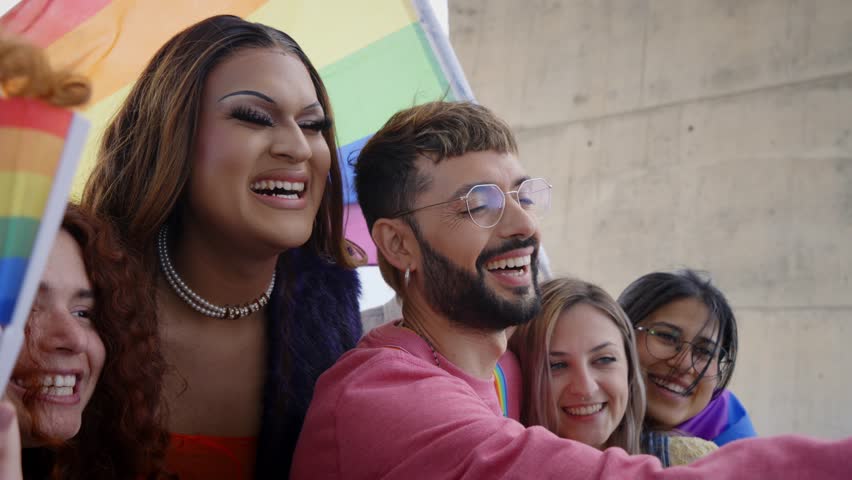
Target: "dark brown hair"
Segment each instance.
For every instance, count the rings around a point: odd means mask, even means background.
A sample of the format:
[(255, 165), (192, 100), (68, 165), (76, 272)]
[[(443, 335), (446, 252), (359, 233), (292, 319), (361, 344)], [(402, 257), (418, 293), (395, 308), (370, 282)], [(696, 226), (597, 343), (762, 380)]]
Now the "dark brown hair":
[[(716, 381), (712, 397), (714, 399), (722, 393), (731, 380), (736, 362), (738, 351), (738, 338), (736, 318), (724, 294), (712, 284), (710, 276), (705, 272), (689, 269), (673, 272), (654, 272), (644, 275), (633, 282), (622, 292), (617, 300), (628, 315), (633, 325), (637, 326), (658, 309), (679, 300), (696, 299), (706, 306), (710, 314), (707, 321), (718, 325), (715, 341), (719, 349), (720, 360), (725, 365)], [(694, 390), (707, 372), (709, 363), (686, 389), (690, 392)]]
[[(392, 218), (396, 215), (412, 208), (416, 195), (428, 188), (431, 179), (417, 171), (416, 161), (425, 157), (436, 163), (471, 152), (488, 151), (517, 154), (517, 144), (509, 126), (486, 107), (469, 102), (456, 102), (436, 101), (408, 108), (393, 115), (385, 124), (366, 144), (359, 155), (355, 168), (355, 180), (359, 203), (370, 231), (378, 218)], [(400, 272), (390, 266), (379, 251), (378, 258), (384, 280), (400, 295), (404, 297), (404, 288)]]

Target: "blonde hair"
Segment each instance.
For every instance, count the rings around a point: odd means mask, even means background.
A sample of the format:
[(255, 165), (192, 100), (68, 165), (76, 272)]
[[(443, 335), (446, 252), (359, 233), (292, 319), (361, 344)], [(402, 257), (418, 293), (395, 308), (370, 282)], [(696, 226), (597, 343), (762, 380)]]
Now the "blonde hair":
[(0, 36), (0, 97), (26, 97), (38, 99), (59, 107), (70, 107), (79, 106), (87, 102), (90, 97), (91, 89), (89, 81), (84, 77), (65, 70), (55, 70), (51, 68), (43, 49), (9, 37)]
[(578, 304), (588, 304), (598, 309), (610, 317), (621, 332), (628, 364), (628, 388), (629, 396), (624, 416), (603, 447), (619, 447), (631, 454), (641, 453), (640, 435), (645, 412), (646, 401), (644, 384), (640, 374), (638, 357), (632, 325), (627, 316), (618, 304), (607, 292), (595, 285), (578, 279), (560, 278), (542, 284), (542, 309), (538, 316), (528, 323), (519, 327), (510, 340), (509, 348), (518, 356), (522, 368), (524, 398), (521, 419), (526, 426), (540, 425), (555, 433), (559, 430), (558, 408), (553, 400), (552, 379), (549, 364), (549, 348), (553, 332), (561, 314)]

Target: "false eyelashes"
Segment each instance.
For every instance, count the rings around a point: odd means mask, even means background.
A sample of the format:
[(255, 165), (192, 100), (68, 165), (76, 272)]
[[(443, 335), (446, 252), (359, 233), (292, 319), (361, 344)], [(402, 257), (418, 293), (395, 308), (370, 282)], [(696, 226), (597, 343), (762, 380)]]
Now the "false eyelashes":
[[(229, 112), (229, 117), (235, 119), (260, 126), (273, 127), (277, 124), (272, 116), (261, 110), (243, 105), (237, 105)], [(304, 121), (299, 123), (299, 127), (305, 130), (309, 130), (315, 132), (324, 132), (329, 130), (332, 126), (332, 121), (329, 117), (325, 116), (321, 119)]]
[(268, 114), (260, 110), (243, 105), (237, 105), (229, 112), (229, 117), (232, 118), (257, 125), (271, 127), (276, 124), (273, 118)]

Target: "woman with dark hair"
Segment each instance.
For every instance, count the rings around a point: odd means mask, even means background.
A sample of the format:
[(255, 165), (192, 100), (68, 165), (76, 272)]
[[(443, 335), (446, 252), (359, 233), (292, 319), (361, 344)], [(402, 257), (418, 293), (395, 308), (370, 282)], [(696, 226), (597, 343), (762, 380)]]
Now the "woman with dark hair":
[(98, 160), (83, 194), (84, 207), (116, 223), (125, 242), (141, 257), (146, 271), (139, 284), (156, 296), (164, 355), (172, 368), (166, 378), (164, 397), (169, 412), (168, 427), (172, 434), (166, 469), (186, 478), (281, 478), (289, 473), (290, 460), (317, 377), (359, 339), (357, 258), (343, 237), (343, 194), (330, 102), (318, 73), (297, 43), (282, 31), (231, 16), (215, 16), (199, 22), (174, 36), (155, 54), (105, 132)]
[(736, 319), (725, 297), (707, 276), (690, 269), (671, 273), (658, 272), (644, 275), (629, 285), (618, 299), (636, 329), (639, 355), (646, 383), (648, 401), (646, 424), (649, 430), (678, 432), (712, 441), (719, 445), (738, 439), (757, 435), (745, 410), (736, 398), (726, 389), (734, 371), (738, 348)]
[(84, 213), (77, 206), (69, 205), (56, 240), (51, 251), (25, 331), (26, 339), (12, 374), (7, 394), (19, 407), (17, 415), (21, 422), (22, 465), (24, 478), (86, 479), (159, 478), (168, 437), (161, 427), (159, 405), (165, 364), (159, 349), (154, 300), (145, 290), (136, 288), (140, 266), (124, 249), (109, 226)]

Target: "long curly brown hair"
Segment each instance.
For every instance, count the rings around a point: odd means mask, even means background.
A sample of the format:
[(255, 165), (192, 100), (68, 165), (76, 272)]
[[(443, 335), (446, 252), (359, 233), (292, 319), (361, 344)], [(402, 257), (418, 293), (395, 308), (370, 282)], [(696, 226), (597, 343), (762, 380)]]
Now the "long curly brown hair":
[(95, 297), (92, 321), (105, 347), (106, 359), (100, 378), (90, 401), (84, 410), (79, 433), (69, 441), (50, 449), (28, 449), (24, 456), (24, 471), (27, 478), (51, 464), (49, 477), (60, 479), (94, 479), (162, 478), (164, 454), (168, 444), (168, 434), (163, 428), (163, 408), (160, 403), (163, 375), (167, 367), (160, 348), (155, 310), (156, 304), (150, 288), (138, 288), (142, 269), (138, 260), (129, 255), (111, 226), (71, 204), (66, 211), (61, 228), (69, 233), (79, 245)]

